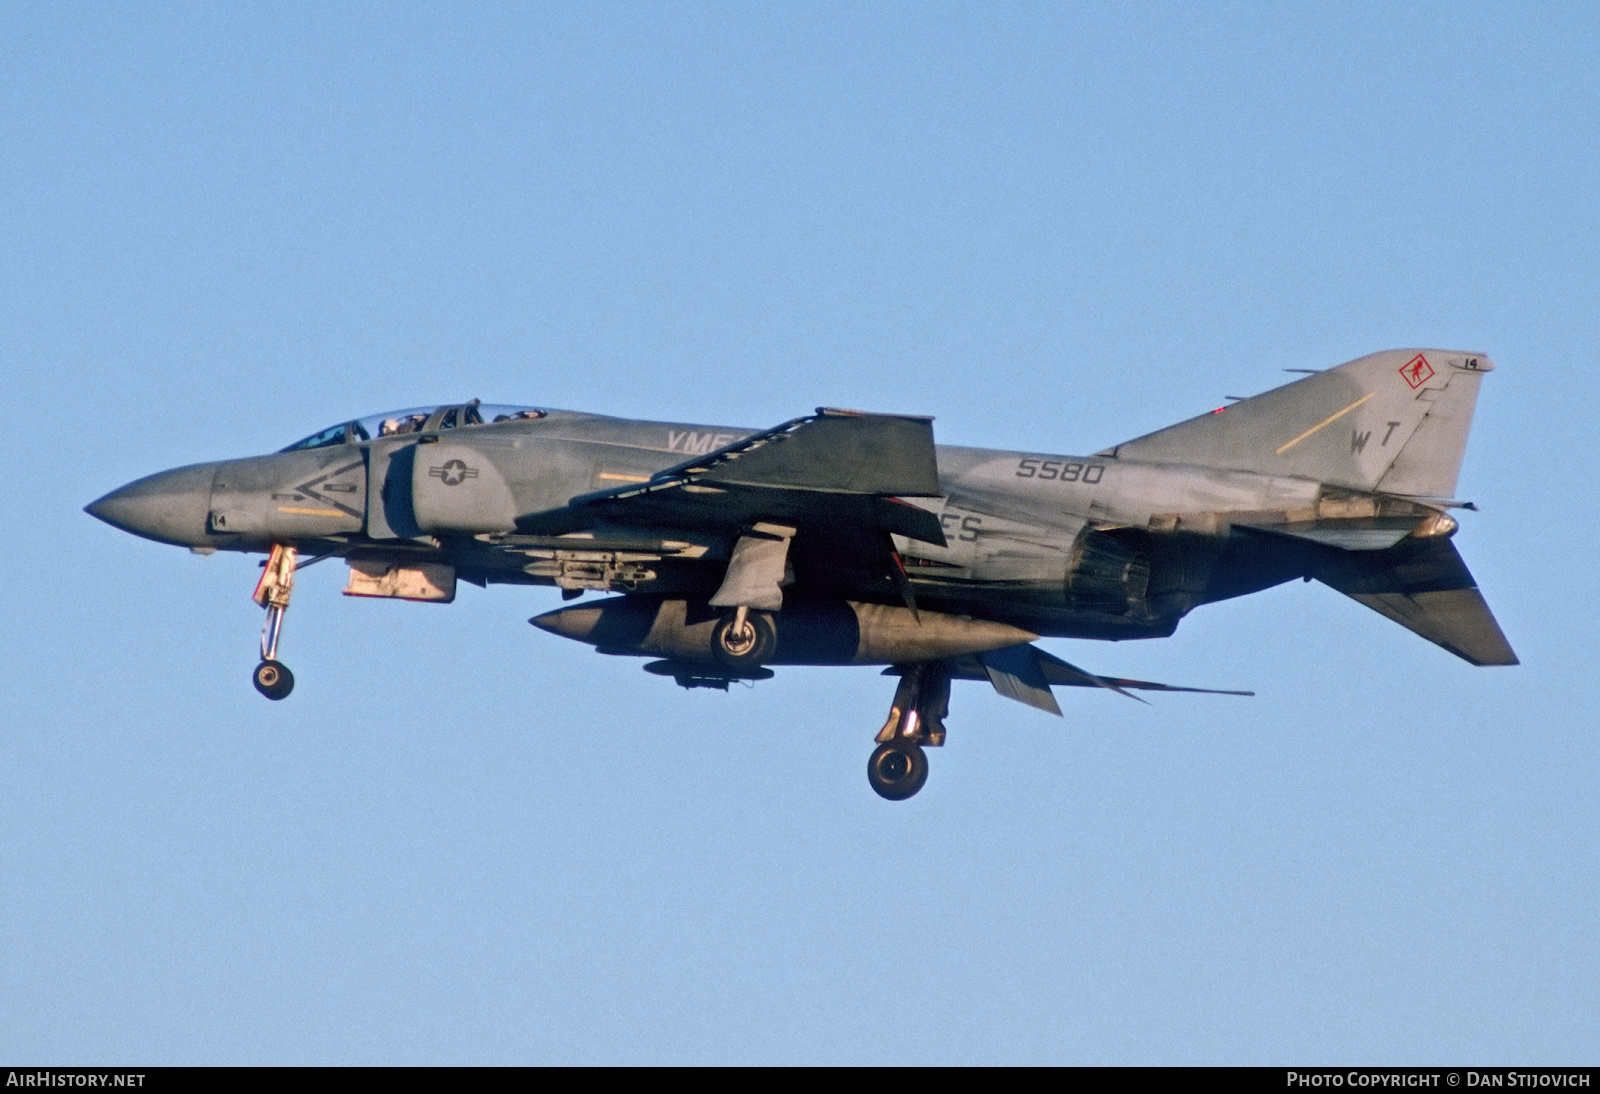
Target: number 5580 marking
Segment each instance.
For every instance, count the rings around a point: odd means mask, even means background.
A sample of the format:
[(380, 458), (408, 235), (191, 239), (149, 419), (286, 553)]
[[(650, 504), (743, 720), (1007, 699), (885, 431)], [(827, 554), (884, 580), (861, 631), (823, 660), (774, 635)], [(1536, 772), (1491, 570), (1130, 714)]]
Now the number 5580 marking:
[(1024, 458), (1020, 461), (1015, 477), (1093, 484), (1100, 482), (1105, 469), (1104, 465), (1038, 458)]

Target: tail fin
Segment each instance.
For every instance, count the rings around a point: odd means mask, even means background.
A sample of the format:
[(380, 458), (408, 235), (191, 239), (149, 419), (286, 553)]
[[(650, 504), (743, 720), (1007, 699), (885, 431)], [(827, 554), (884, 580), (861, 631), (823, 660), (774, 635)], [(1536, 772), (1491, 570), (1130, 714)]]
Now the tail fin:
[(1359, 491), (1434, 498), (1453, 497), (1482, 375), (1495, 367), (1485, 356), (1470, 353), (1411, 349), (1387, 351), (1364, 357), (1107, 450), (1102, 456), (1298, 477)]
[(1312, 576), (1475, 665), (1515, 665), (1519, 662), (1454, 545), (1442, 536), (1404, 542), (1390, 550), (1379, 552), (1329, 551), (1312, 571)]

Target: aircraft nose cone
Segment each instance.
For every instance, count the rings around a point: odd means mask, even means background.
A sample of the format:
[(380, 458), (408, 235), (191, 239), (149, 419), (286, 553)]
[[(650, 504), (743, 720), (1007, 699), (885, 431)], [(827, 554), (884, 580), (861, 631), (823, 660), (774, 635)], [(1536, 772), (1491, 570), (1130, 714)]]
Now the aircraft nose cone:
[(163, 472), (140, 479), (108, 494), (85, 507), (87, 513), (119, 529), (159, 542), (183, 546), (201, 546), (210, 544), (207, 526), (215, 464), (202, 464)]

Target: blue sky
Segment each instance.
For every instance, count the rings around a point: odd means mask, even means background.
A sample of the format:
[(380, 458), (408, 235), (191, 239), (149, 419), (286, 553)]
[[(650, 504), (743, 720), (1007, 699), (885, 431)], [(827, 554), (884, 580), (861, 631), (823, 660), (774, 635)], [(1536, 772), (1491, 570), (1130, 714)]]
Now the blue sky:
[[(1125, 1063), (1591, 1063), (1600, 1048), (1596, 558), (1600, 488), (1590, 470), (1600, 337), (1600, 15), (1561, 4), (901, 5), (14, 5), (0, 9), (0, 372), (12, 394), (0, 671), (0, 1057), (65, 1063), (984, 1062)], [(1479, 505), (1456, 538), (1524, 665), (1476, 670), (1322, 586), (1297, 584), (1195, 612), (1171, 640), (1045, 644), (1102, 673), (1258, 691), (1258, 697), (1062, 695), (1063, 721), (960, 684), (927, 790), (898, 806), (872, 795), (863, 767), (893, 688), (872, 670), (787, 669), (754, 689), (695, 693), (526, 626), (554, 591), (467, 588), (451, 607), (347, 600), (334, 564), (305, 571), (283, 637), (297, 692), (271, 705), (248, 686), (259, 626), (253, 559), (161, 548), (94, 522), (80, 507), (124, 481), (181, 464), (270, 451), (344, 417), (465, 398), (758, 427), (828, 404), (933, 415), (942, 441), (1082, 454), (1361, 354), (1402, 345), (1474, 349), (1492, 357), (1459, 492)]]

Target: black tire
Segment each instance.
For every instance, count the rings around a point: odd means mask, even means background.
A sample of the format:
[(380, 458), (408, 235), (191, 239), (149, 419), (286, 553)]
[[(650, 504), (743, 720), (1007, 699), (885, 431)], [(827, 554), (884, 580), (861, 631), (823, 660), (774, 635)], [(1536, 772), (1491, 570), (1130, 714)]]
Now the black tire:
[(869, 782), (875, 792), (885, 799), (893, 801), (905, 800), (916, 794), (926, 784), (929, 768), (925, 752), (918, 744), (909, 741), (895, 740), (879, 745), (870, 756), (868, 772)]
[(713, 632), (712, 643), (713, 654), (719, 662), (731, 668), (741, 670), (753, 670), (771, 658), (776, 649), (777, 639), (775, 627), (770, 616), (764, 612), (747, 612), (743, 628), (738, 630), (734, 628), (734, 616), (730, 614), (719, 621)]
[(264, 660), (256, 667), (253, 677), (253, 684), (262, 695), (271, 700), (281, 700), (290, 694), (294, 686), (294, 677), (286, 666), (276, 660)]

